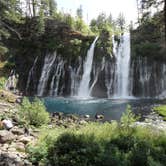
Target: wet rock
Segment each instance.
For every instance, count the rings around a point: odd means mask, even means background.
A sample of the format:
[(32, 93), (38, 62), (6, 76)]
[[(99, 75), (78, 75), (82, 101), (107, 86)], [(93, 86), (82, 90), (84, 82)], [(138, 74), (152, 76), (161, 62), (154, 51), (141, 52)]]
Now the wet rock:
[(84, 118), (89, 119), (90, 117), (90, 115), (84, 115)]
[(104, 119), (104, 115), (100, 115), (96, 114), (95, 117), (97, 119)]

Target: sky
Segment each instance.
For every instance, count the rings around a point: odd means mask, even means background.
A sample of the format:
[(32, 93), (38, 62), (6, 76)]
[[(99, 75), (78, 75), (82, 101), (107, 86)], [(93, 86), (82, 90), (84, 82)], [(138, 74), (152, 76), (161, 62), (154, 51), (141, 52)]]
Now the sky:
[(58, 9), (62, 9), (63, 7), (64, 12), (69, 12), (74, 16), (76, 12), (76, 10), (81, 4), (82, 6), (84, 15), (84, 19), (86, 23), (89, 23), (91, 19), (95, 18), (97, 17), (99, 13), (103, 12), (106, 13), (107, 16), (111, 13), (114, 19), (117, 18), (118, 14), (121, 12), (123, 13), (125, 17), (127, 22), (130, 23), (130, 21), (136, 22), (137, 16), (136, 0), (56, 0), (56, 1), (58, 5)]

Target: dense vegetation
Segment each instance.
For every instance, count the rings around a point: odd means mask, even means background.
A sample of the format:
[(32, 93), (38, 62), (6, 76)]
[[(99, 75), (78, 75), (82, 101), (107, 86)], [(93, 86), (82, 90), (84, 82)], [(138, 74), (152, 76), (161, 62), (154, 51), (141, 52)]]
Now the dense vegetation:
[(160, 105), (162, 106), (154, 107), (154, 111), (156, 111), (159, 115), (163, 116), (163, 118), (166, 122), (166, 105)]
[[(137, 0), (138, 10), (138, 26), (134, 31), (133, 29), (131, 34), (132, 40), (132, 56), (135, 57), (140, 56), (158, 59), (159, 60), (164, 59), (165, 61), (166, 55), (166, 39), (165, 32), (166, 34), (166, 29), (165, 22), (166, 24), (165, 7), (165, 2), (162, 0), (147, 0), (141, 1)], [(132, 25), (131, 28), (132, 30)]]
[(70, 129), (66, 129), (61, 127), (57, 127), (53, 129), (49, 129), (45, 127), (41, 129), (39, 141), (37, 142), (35, 147), (30, 145), (28, 148), (29, 157), (32, 162), (36, 164), (38, 163), (48, 165), (48, 164), (52, 165), (63, 166), (67, 164), (69, 166), (108, 166), (112, 165), (123, 166), (135, 166), (146, 165), (144, 166), (164, 165), (166, 161), (166, 156), (165, 152), (166, 146), (166, 137), (165, 132), (157, 131), (155, 129), (138, 126), (134, 126), (133, 122), (136, 121), (134, 117), (129, 108), (128, 110), (122, 117), (120, 122), (106, 123), (103, 124), (99, 123), (89, 123), (83, 127)]
[(32, 103), (26, 98), (24, 98), (20, 107), (19, 108), (19, 113), (18, 117), (20, 125), (21, 124), (26, 124), (27, 126), (32, 125), (37, 127), (41, 126), (45, 124), (48, 124), (49, 120), (49, 114), (50, 113), (46, 112), (46, 109), (43, 103), (43, 102), (36, 98), (32, 102)]

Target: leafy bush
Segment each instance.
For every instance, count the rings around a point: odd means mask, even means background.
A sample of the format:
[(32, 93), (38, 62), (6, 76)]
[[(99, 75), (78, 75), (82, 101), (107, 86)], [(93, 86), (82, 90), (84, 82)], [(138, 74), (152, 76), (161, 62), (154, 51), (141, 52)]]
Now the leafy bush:
[(19, 113), (20, 119), (21, 121), (27, 123), (28, 125), (32, 125), (38, 127), (44, 124), (47, 124), (49, 121), (49, 114), (50, 113), (46, 112), (46, 109), (44, 105), (39, 99), (35, 98), (33, 102), (31, 104), (30, 101), (26, 98), (24, 98), (22, 103), (19, 109)]
[(119, 128), (121, 133), (124, 135), (132, 135), (134, 131), (134, 127), (130, 126), (139, 118), (137, 117), (132, 113), (131, 106), (129, 105), (128, 104), (126, 110), (122, 115), (122, 116), (120, 120), (120, 128)]
[(136, 120), (134, 116), (131, 111), (129, 106), (127, 110), (123, 115), (119, 124), (116, 122), (108, 123), (90, 123), (86, 125), (76, 129), (65, 129), (61, 127), (57, 127), (53, 129), (45, 129), (41, 132), (43, 136), (39, 140), (39, 144), (35, 147), (31, 147), (30, 152), (29, 150), (31, 161), (36, 163), (45, 162), (41, 164), (53, 166), (59, 166), (110, 166), (114, 165), (119, 166), (138, 166), (142, 165), (147, 166), (154, 166), (158, 165), (161, 166), (166, 163), (166, 133), (154, 130), (155, 129), (138, 126), (133, 127), (132, 123)]
[(62, 166), (66, 165), (71, 166), (96, 166), (100, 165), (99, 162), (101, 151), (101, 149), (98, 143), (95, 141), (93, 136), (81, 135), (76, 135), (68, 133), (61, 135), (57, 141), (49, 148), (48, 155), (48, 159), (50, 164), (53, 165)]
[(0, 77), (0, 89), (4, 89), (7, 79), (4, 77)]
[(37, 165), (40, 161), (40, 163), (44, 163), (46, 159), (47, 153), (47, 147), (45, 143), (43, 141), (42, 144), (36, 145), (35, 147), (33, 146), (28, 146), (27, 151), (29, 155), (29, 157), (28, 155), (30, 161), (35, 165)]

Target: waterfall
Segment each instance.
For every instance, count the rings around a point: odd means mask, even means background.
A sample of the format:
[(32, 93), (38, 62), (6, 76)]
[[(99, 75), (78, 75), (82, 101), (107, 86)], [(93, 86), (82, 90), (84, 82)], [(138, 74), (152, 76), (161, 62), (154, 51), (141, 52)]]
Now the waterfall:
[(84, 70), (81, 82), (80, 81), (80, 85), (78, 91), (78, 97), (83, 98), (89, 98), (90, 96), (89, 84), (90, 82), (90, 76), (92, 68), (92, 66), (94, 51), (95, 45), (98, 38), (99, 37), (96, 37), (87, 53), (87, 57), (85, 61), (83, 70)]
[(118, 48), (115, 50), (116, 64), (116, 68), (115, 75), (116, 73), (115, 90), (114, 97), (123, 98), (129, 97), (129, 79), (130, 61), (130, 34), (127, 34), (127, 33), (121, 36), (119, 47), (115, 43), (115, 46)]
[(35, 67), (38, 59), (38, 55), (35, 59), (35, 60), (32, 67), (31, 68), (29, 72), (26, 86), (26, 93), (28, 91), (30, 84), (32, 77), (33, 79), (34, 69)]
[(50, 87), (50, 96), (57, 96), (58, 94), (59, 87), (60, 77), (64, 68), (64, 61), (62, 60), (60, 60), (60, 63), (58, 60), (58, 64), (57, 64), (54, 76), (53, 75)]
[(54, 54), (49, 54), (45, 56), (44, 65), (42, 69), (42, 71), (41, 75), (37, 89), (37, 95), (39, 96), (43, 96), (45, 88), (46, 88), (48, 79), (49, 79), (50, 73), (51, 70), (53, 65), (56, 58), (56, 52), (52, 53)]
[(72, 97), (77, 95), (80, 81), (80, 74), (82, 66), (82, 59), (79, 55), (76, 67), (74, 67), (70, 66), (69, 69), (70, 67), (70, 72), (71, 86), (70, 85), (71, 94), (70, 94)]

